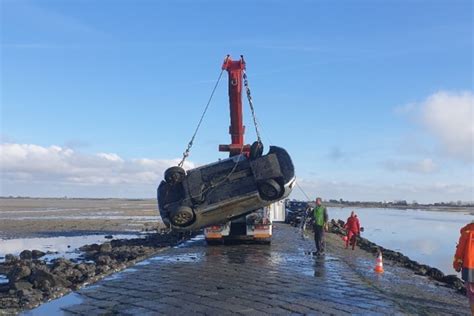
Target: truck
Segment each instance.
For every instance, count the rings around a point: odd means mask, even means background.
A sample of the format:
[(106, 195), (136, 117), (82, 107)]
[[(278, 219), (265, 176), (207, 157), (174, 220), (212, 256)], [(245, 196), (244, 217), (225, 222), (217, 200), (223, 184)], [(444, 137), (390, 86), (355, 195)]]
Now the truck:
[[(179, 165), (168, 168), (164, 174), (164, 179), (157, 188), (158, 208), (165, 224), (174, 230), (181, 231), (194, 231), (205, 228), (206, 239), (211, 242), (224, 239), (251, 239), (269, 242), (272, 234), (272, 220), (276, 217), (284, 219), (284, 206), (281, 201), (288, 197), (296, 183), (294, 166), (290, 156), (284, 148), (270, 145), (268, 153), (263, 154), (264, 148), (260, 138), (257, 121), (248, 84), (243, 56), (238, 60), (232, 60), (228, 54), (222, 66), (222, 71), (228, 71), (228, 87), (230, 111), (230, 120), (229, 133), (231, 137), (231, 144), (219, 145), (219, 151), (229, 153), (229, 158), (188, 170), (183, 169), (183, 163), (188, 154), (207, 107), (185, 152)], [(243, 124), (242, 91), (244, 85), (252, 113), (257, 139), (252, 145), (245, 144), (244, 139), (245, 128)]]
[(273, 229), (273, 222), (285, 222), (285, 203), (281, 200), (242, 217), (235, 219), (224, 224), (206, 227), (204, 230), (205, 239), (208, 244), (221, 244), (226, 242), (241, 241), (251, 241), (271, 244), (271, 240)]

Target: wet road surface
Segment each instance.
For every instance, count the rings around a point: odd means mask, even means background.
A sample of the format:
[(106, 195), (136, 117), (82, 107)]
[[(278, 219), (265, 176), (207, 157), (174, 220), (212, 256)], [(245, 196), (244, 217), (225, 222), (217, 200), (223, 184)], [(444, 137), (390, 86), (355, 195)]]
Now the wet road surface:
[[(91, 315), (117, 314), (130, 315), (179, 314), (274, 314), (371, 314), (429, 314), (468, 314), (466, 310), (451, 299), (442, 304), (444, 294), (439, 292), (438, 307), (433, 300), (433, 296), (405, 306), (404, 299), (383, 290), (346, 261), (338, 251), (330, 247), (327, 256), (314, 258), (306, 253), (313, 249), (312, 240), (303, 238), (300, 231), (288, 225), (280, 224), (275, 227), (272, 245), (241, 245), (207, 246), (202, 236), (162, 253), (131, 268), (83, 289), (69, 296), (44, 305), (30, 312), (32, 315), (47, 314), (59, 307), (66, 314)], [(460, 301), (465, 298), (458, 295)]]

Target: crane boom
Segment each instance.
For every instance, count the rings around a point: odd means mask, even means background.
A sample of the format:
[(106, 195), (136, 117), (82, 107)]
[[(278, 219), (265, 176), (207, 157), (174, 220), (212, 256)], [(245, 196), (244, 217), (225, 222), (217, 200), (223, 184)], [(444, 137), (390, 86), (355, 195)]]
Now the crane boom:
[(245, 127), (243, 123), (242, 94), (242, 72), (245, 68), (245, 62), (242, 55), (240, 60), (233, 61), (229, 55), (227, 55), (222, 66), (222, 69), (228, 71), (228, 88), (230, 112), (230, 120), (229, 133), (231, 136), (231, 144), (227, 145), (219, 145), (219, 151), (224, 152), (229, 152), (230, 157), (243, 153), (248, 155), (250, 149), (250, 145), (244, 143), (244, 139)]

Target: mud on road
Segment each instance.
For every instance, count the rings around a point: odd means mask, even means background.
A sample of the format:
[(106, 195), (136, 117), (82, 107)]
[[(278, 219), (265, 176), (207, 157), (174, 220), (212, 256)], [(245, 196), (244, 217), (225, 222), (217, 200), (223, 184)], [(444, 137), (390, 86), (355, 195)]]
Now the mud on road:
[(60, 310), (69, 314), (85, 315), (106, 314), (231, 314), (289, 314), (293, 313), (310, 314), (383, 314), (468, 315), (467, 299), (453, 290), (442, 287), (425, 277), (417, 276), (411, 271), (385, 262), (385, 274), (376, 276), (372, 271), (374, 262), (372, 255), (360, 250), (353, 251), (343, 249), (340, 237), (332, 234), (327, 235), (328, 249), (325, 257), (315, 257), (307, 254), (314, 249), (311, 238), (302, 234), (300, 230), (284, 224), (278, 224), (275, 228), (272, 245), (241, 245), (207, 246), (202, 236), (177, 247), (165, 251), (124, 271), (61, 299), (45, 304), (31, 314), (56, 312)]

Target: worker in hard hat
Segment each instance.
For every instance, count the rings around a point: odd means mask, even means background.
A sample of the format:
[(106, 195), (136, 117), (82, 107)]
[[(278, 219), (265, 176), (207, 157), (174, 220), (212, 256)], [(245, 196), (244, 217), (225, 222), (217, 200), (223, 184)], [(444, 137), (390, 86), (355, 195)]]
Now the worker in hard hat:
[(471, 314), (474, 315), (474, 221), (460, 229), (460, 236), (453, 262), (453, 268), (458, 272), (462, 271), (462, 279), (464, 280), (468, 299), (470, 304), (471, 310)]
[(360, 233), (360, 223), (358, 218), (354, 211), (352, 211), (350, 216), (347, 220), (345, 225), (344, 226), (347, 232), (346, 244), (345, 248), (347, 249), (350, 243), (351, 246), (352, 244), (352, 250), (354, 250), (357, 238), (357, 237)]
[(328, 230), (328, 215), (326, 207), (322, 205), (322, 200), (319, 196), (316, 200), (316, 206), (313, 211), (314, 223), (313, 227), (314, 229), (314, 237), (316, 248), (316, 254), (319, 255), (324, 254), (325, 249), (324, 232)]

